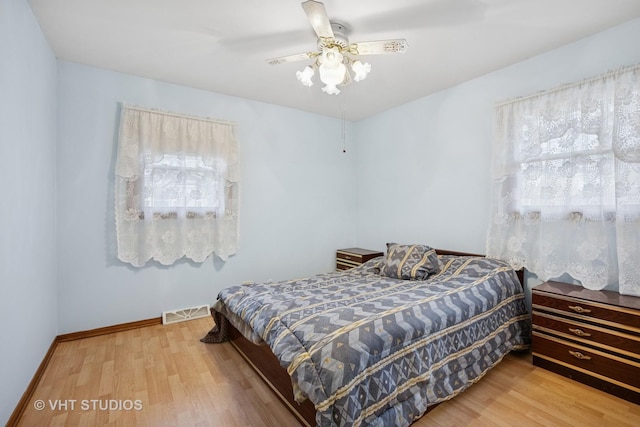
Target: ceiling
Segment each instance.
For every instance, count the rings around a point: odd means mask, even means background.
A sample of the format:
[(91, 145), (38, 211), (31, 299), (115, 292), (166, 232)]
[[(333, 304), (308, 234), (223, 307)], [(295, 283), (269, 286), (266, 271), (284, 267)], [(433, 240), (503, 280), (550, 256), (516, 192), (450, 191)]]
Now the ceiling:
[(436, 92), (620, 24), (640, 16), (640, 0), (323, 0), (330, 19), (350, 26), (350, 42), (405, 38), (410, 46), (405, 54), (366, 55), (373, 68), (366, 80), (350, 84), (338, 96), (322, 93), (320, 81), (310, 88), (298, 83), (295, 73), (312, 61), (268, 65), (264, 59), (316, 50), (316, 37), (298, 0), (28, 0), (57, 58), (102, 68), (340, 118), (343, 109), (348, 120), (357, 120)]

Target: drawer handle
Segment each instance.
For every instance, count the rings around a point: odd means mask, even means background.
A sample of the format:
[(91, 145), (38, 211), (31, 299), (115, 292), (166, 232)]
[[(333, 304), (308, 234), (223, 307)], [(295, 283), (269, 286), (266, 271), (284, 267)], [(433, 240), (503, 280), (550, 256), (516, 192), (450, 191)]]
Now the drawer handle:
[(569, 350), (569, 353), (576, 358), (582, 360), (591, 360), (591, 357), (583, 354), (582, 353), (577, 351), (573, 351)]
[(583, 331), (583, 330), (576, 328), (569, 328), (569, 331), (573, 333), (578, 336), (583, 337), (590, 337), (591, 335), (592, 334)]
[(567, 308), (569, 308), (573, 310), (578, 313), (590, 313), (591, 311), (590, 309), (586, 309), (580, 306), (570, 306)]

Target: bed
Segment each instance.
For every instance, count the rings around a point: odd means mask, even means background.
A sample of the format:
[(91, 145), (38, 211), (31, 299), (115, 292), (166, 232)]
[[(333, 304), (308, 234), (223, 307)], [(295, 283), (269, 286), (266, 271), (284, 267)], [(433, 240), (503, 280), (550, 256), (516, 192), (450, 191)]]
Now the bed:
[(504, 262), (485, 257), (433, 249), (428, 246), (389, 244), (387, 254), (349, 270), (332, 272), (301, 279), (272, 283), (255, 283), (232, 286), (221, 291), (212, 309), (215, 326), (201, 341), (211, 343), (229, 340), (305, 425), (332, 426), (407, 426), (436, 405), (455, 396), (476, 382), (511, 350), (527, 350), (530, 343), (529, 315), (525, 307), (521, 277)]

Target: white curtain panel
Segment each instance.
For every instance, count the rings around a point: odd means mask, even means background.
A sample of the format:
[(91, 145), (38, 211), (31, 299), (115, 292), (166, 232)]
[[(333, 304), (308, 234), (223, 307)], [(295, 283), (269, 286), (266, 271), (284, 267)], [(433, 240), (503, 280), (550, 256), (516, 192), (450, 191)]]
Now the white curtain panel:
[(237, 251), (239, 204), (239, 170), (237, 148), (233, 124), (207, 119), (123, 105), (121, 113), (117, 160), (115, 170), (115, 211), (118, 258), (139, 268), (152, 259), (168, 266), (180, 258), (186, 257), (196, 262), (202, 262), (213, 253), (224, 260)]
[(553, 279), (567, 273), (588, 289), (612, 289), (624, 294), (640, 296), (640, 65), (617, 70), (589, 80), (498, 104), (495, 113), (492, 175), (493, 183), (492, 212), (487, 241), (487, 255), (509, 261), (514, 268), (527, 268), (543, 280)]

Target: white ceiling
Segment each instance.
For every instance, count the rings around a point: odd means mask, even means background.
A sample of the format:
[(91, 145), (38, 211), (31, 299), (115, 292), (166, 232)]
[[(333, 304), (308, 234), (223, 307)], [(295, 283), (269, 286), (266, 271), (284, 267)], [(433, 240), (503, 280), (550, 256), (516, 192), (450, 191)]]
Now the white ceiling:
[(357, 120), (455, 85), (617, 25), (640, 16), (640, 0), (323, 0), (329, 17), (351, 27), (350, 42), (406, 38), (410, 47), (405, 54), (367, 56), (366, 60), (373, 65), (367, 80), (349, 85), (338, 96), (323, 94), (319, 80), (310, 88), (302, 86), (294, 76), (307, 62), (268, 65), (264, 59), (316, 50), (316, 37), (298, 0), (29, 0), (40, 25), (58, 58), (107, 69), (336, 117), (340, 116), (344, 107), (348, 119)]

